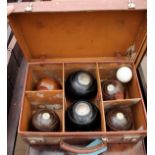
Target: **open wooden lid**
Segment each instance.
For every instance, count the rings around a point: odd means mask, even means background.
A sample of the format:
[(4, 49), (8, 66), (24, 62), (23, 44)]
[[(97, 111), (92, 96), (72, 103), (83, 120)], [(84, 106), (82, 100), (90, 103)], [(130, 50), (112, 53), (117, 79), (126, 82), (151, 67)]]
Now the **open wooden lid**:
[[(9, 16), (9, 21), (12, 28), (14, 32), (16, 38), (24, 54), (28, 61), (35, 59), (46, 58), (46, 59), (55, 58), (62, 58), (101, 57), (115, 57), (117, 52), (124, 56), (128, 49), (132, 46), (136, 44), (137, 40), (143, 32), (144, 23), (144, 19), (146, 15), (146, 9), (132, 10), (118, 10), (112, 9), (108, 12), (103, 6), (103, 9), (95, 7), (91, 9), (93, 11), (89, 11), (89, 7), (82, 10), (78, 10), (78, 6), (67, 6), (68, 8), (72, 7), (74, 9), (67, 11), (66, 7), (63, 8), (63, 3), (60, 8), (58, 7), (56, 8), (48, 2), (34, 2), (32, 9), (31, 6), (33, 4), (25, 3), (14, 3), (15, 7), (15, 12)], [(25, 9), (29, 4), (32, 12), (25, 12)], [(44, 3), (45, 5), (41, 4)]]

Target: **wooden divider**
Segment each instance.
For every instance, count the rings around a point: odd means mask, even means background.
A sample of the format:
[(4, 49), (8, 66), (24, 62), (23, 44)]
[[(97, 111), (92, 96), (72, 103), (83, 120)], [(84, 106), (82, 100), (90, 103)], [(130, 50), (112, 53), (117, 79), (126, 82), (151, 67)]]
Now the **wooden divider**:
[(62, 131), (65, 132), (65, 76), (64, 63), (63, 64), (63, 71), (62, 69), (63, 72), (62, 77), (63, 75), (62, 79), (62, 83), (63, 95), (63, 115), (62, 120), (63, 118), (62, 123), (62, 128), (63, 126)]
[[(65, 82), (68, 75), (74, 71), (79, 70), (85, 70), (89, 71), (93, 74), (97, 81), (98, 91), (97, 96), (93, 99), (90, 102), (94, 103), (98, 108), (100, 112), (101, 116), (101, 127), (99, 131), (104, 132), (109, 132), (106, 128), (106, 123), (105, 114), (107, 109), (110, 108), (117, 106), (126, 106), (130, 107), (140, 102), (141, 102), (142, 98), (141, 98), (137, 84), (137, 79), (135, 75), (135, 71), (133, 72), (134, 76), (134, 82), (130, 83), (131, 85), (134, 83), (134, 89), (137, 91), (133, 90), (137, 93), (135, 97), (132, 92), (132, 97), (127, 98), (118, 100), (111, 100), (105, 101), (102, 94), (102, 90), (101, 83), (103, 79), (103, 77), (108, 78), (110, 75), (110, 79), (115, 77), (114, 76), (115, 70), (120, 66), (123, 64), (119, 63), (100, 63), (96, 62), (84, 63), (77, 62), (79, 63), (69, 63), (65, 62), (65, 63), (56, 64), (52, 64), (44, 65), (33, 65), (29, 67), (29, 72), (28, 74), (26, 88), (25, 92), (25, 96), (29, 101), (32, 107), (32, 109), (34, 109), (40, 105), (43, 107), (49, 108), (51, 106), (45, 105), (41, 105), (43, 103), (48, 102), (52, 105), (53, 104), (58, 103), (62, 106), (60, 111), (58, 112), (57, 112), (61, 120), (61, 130), (55, 132), (64, 132), (62, 133), (69, 132), (66, 130), (65, 121), (65, 113), (67, 109), (70, 105), (70, 101), (66, 98), (65, 93)], [(32, 89), (34, 84), (37, 80), (36, 81), (32, 77), (34, 74), (39, 76), (34, 78), (38, 79), (41, 77), (45, 74), (50, 75), (48, 76), (54, 75), (56, 78), (58, 75), (62, 76), (57, 78), (59, 82), (61, 82), (62, 86), (62, 90), (46, 90), (40, 91)], [(143, 124), (144, 124), (144, 121), (139, 121), (139, 117), (136, 117), (136, 121), (137, 120)], [(130, 86), (130, 90), (128, 91), (132, 91), (133, 88), (132, 86)], [(137, 108), (142, 109), (140, 105), (137, 106)], [(137, 123), (136, 123), (138, 127), (141, 124)], [(52, 73), (46, 73), (51, 70)], [(59, 69), (59, 71), (56, 70), (55, 67)], [(132, 65), (130, 64), (126, 64), (130, 66)], [(46, 66), (48, 70), (47, 72), (46, 70)], [(135, 115), (135, 108), (134, 110), (133, 109)], [(35, 69), (35, 73), (33, 72)], [(27, 116), (23, 116), (21, 117), (25, 117)], [(144, 127), (145, 129), (145, 124)]]
[[(64, 64), (63, 63), (59, 63), (59, 64), (43, 64), (30, 65), (28, 73), (25, 93), (25, 98), (27, 98), (27, 103), (23, 103), (26, 104), (28, 103), (31, 107), (31, 114), (32, 114), (38, 109), (51, 109), (55, 111), (58, 115), (60, 119), (60, 130), (55, 132), (65, 132), (65, 124), (64, 103)], [(46, 77), (52, 77), (59, 81), (61, 84), (62, 88), (58, 90), (35, 90), (35, 86), (40, 79)], [(25, 112), (24, 112), (24, 115), (22, 115), (22, 119), (28, 119), (26, 118), (27, 116)], [(28, 132), (29, 131), (32, 130), (27, 128)], [(25, 111), (25, 108), (22, 110)], [(27, 123), (29, 122), (30, 123), (28, 120)]]
[(138, 103), (138, 102), (142, 100), (141, 98), (137, 98), (133, 99), (123, 99), (113, 100), (103, 101), (104, 105), (104, 107), (108, 109), (109, 108), (117, 106), (131, 106)]
[[(97, 64), (94, 62), (90, 63), (64, 63), (64, 79), (66, 80), (69, 75), (70, 74), (75, 71), (79, 70), (83, 70), (90, 71), (97, 80), (98, 88), (98, 93), (96, 97), (90, 100), (91, 103), (95, 104), (98, 108), (101, 114), (101, 120), (103, 120), (104, 120), (104, 115), (102, 111), (103, 108), (101, 104), (102, 104), (101, 95), (99, 87), (100, 83), (99, 82), (99, 77), (97, 69)], [(66, 111), (68, 107), (72, 104), (70, 100), (65, 97), (67, 96), (64, 96), (65, 107)], [(101, 122), (101, 129), (98, 131), (105, 131), (105, 128), (104, 121), (103, 122), (103, 124), (102, 121)], [(65, 87), (65, 85), (63, 86)], [(65, 88), (63, 89), (65, 90)]]
[[(26, 91), (25, 94), (25, 98), (27, 101), (27, 103), (25, 101), (24, 99), (24, 107), (25, 105), (26, 104), (28, 104), (31, 108), (29, 108), (28, 112), (26, 107), (23, 110), (23, 117), (21, 117), (25, 120), (30, 119), (28, 118), (27, 117), (27, 113), (31, 113), (31, 115), (35, 113), (38, 109), (43, 109), (54, 110), (56, 112), (60, 119), (60, 130), (56, 131), (57, 132), (62, 132), (64, 127), (63, 126), (63, 94), (63, 90), (55, 90), (51, 91), (47, 90), (42, 90), (44, 91)], [(29, 131), (34, 131), (30, 129), (32, 128), (30, 127), (26, 129)], [(26, 122), (30, 123), (29, 124), (29, 127), (31, 123), (30, 120)]]
[(101, 81), (100, 76), (98, 63), (96, 63), (96, 67), (97, 77), (98, 88), (98, 92), (100, 96), (100, 105), (101, 109), (100, 107), (101, 117), (101, 123), (102, 131), (106, 131), (106, 127), (105, 116), (104, 106), (102, 100), (103, 102), (102, 90), (101, 85)]
[[(135, 116), (135, 111), (138, 110), (140, 110), (140, 112), (143, 118), (145, 117), (145, 115), (142, 110), (142, 98), (140, 94), (140, 90), (138, 86), (138, 80), (136, 74), (135, 68), (134, 68), (132, 63), (123, 63), (117, 62), (107, 63), (102, 62), (104, 63), (97, 63), (97, 68), (99, 84), (100, 91), (99, 91), (101, 96), (102, 104), (101, 104), (103, 108), (104, 116), (102, 116), (105, 120), (104, 127), (105, 125), (106, 132), (110, 132), (112, 131), (108, 131), (106, 127), (106, 122), (105, 115), (107, 110), (113, 108), (118, 107), (122, 107), (130, 109), (130, 112), (134, 114)], [(101, 83), (103, 79), (108, 80), (116, 79), (116, 73), (117, 69), (121, 66), (130, 66), (128, 67), (132, 68), (133, 76), (132, 81), (129, 83), (125, 85), (126, 90), (126, 94), (125, 99), (111, 100), (105, 100), (103, 97), (102, 92)], [(140, 120), (138, 116), (136, 116), (134, 120), (134, 128), (131, 130), (138, 130), (138, 126), (140, 128), (146, 129), (146, 124), (144, 121)]]

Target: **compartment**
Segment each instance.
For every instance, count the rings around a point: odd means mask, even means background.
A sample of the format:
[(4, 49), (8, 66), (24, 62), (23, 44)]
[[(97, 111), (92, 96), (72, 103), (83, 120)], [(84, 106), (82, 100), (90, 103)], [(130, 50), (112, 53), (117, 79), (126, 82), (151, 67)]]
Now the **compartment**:
[[(91, 74), (94, 78), (97, 83), (98, 78), (97, 80), (97, 75), (96, 71), (97, 71), (96, 67), (96, 63), (67, 63), (65, 64), (64, 65), (64, 73), (65, 71), (64, 75), (65, 73), (64, 81), (65, 83), (64, 84), (66, 85), (66, 82), (68, 78), (71, 74), (76, 72), (79, 71), (85, 71)], [(100, 94), (98, 92), (98, 87), (97, 90), (97, 95), (94, 97), (94, 96), (89, 98), (88, 100), (90, 100), (94, 98), (96, 98), (95, 100), (99, 100), (100, 98)], [(88, 81), (91, 79), (86, 78), (85, 82), (86, 81)], [(81, 78), (81, 82), (83, 80), (84, 82), (84, 78)], [(76, 81), (78, 81), (78, 78), (76, 78)], [(69, 100), (68, 96), (67, 98), (66, 96), (67, 100)], [(67, 95), (65, 91), (65, 96)], [(68, 84), (67, 87), (69, 87)], [(78, 100), (80, 99), (75, 99)], [(80, 83), (79, 81), (78, 83)], [(78, 85), (77, 87), (79, 87)], [(66, 89), (65, 90), (66, 92)]]
[(38, 92), (30, 91), (26, 91), (25, 93), (23, 107), (22, 111), (20, 125), (20, 129), (19, 127), (20, 132), (34, 132), (40, 133), (41, 131), (34, 130), (34, 129), (32, 126), (32, 115), (37, 111), (43, 109), (50, 110), (48, 111), (52, 110), (58, 115), (60, 122), (60, 126), (59, 130), (53, 131), (55, 134), (55, 132), (59, 132), (63, 131), (64, 127), (63, 122), (64, 118), (63, 113), (64, 108), (63, 105), (63, 91), (59, 90), (60, 91), (36, 91)]
[[(123, 98), (121, 93), (120, 99), (126, 99), (139, 98), (141, 97), (139, 88), (138, 83), (138, 81), (136, 73), (135, 68), (134, 68), (132, 63), (120, 62), (122, 63), (118, 62), (112, 62), (110, 63), (100, 63), (98, 64), (99, 68), (99, 71), (101, 83), (102, 86), (100, 87), (103, 87), (103, 82), (107, 81), (108, 80), (116, 80), (118, 81), (116, 77), (116, 75), (117, 69), (123, 66), (127, 66), (127, 67), (131, 68), (132, 72), (132, 76), (133, 74), (131, 81), (130, 81), (127, 83), (123, 83), (121, 82), (122, 85), (124, 89), (124, 98)], [(103, 99), (104, 101), (108, 100), (107, 97), (102, 94)], [(114, 100), (116, 99), (112, 99), (110, 100)], [(121, 85), (120, 88), (122, 89)]]
[[(110, 131), (106, 124), (106, 113), (109, 109), (116, 108), (122, 108), (129, 112), (133, 121), (133, 125), (130, 131), (124, 131), (127, 135), (132, 129), (132, 133), (141, 132), (145, 132), (146, 128), (145, 112), (143, 108), (142, 99), (141, 100), (137, 82), (136, 73), (134, 72), (134, 68), (132, 68), (133, 74), (133, 78), (131, 82), (125, 85), (127, 88), (127, 95), (125, 99), (115, 100), (110, 100), (104, 101), (102, 94), (101, 81), (105, 79), (114, 79), (117, 68), (123, 65), (127, 66), (132, 67), (132, 64), (128, 63), (114, 63), (116, 62), (108, 63), (99, 63), (93, 62), (91, 63), (77, 62), (75, 63), (49, 64), (44, 64), (30, 65), (29, 68), (27, 82), (27, 88), (33, 88), (37, 80), (33, 79), (39, 79), (45, 76), (50, 76), (55, 74), (56, 72), (55, 77), (59, 77), (59, 81), (61, 81), (62, 90), (57, 90), (51, 91), (47, 90), (39, 91), (32, 91), (34, 90), (28, 91), (26, 88), (21, 119), (20, 132), (34, 132), (31, 127), (31, 117), (34, 112), (38, 109), (48, 109), (52, 108), (58, 115), (60, 119), (60, 130), (56, 133), (62, 132), (68, 134), (84, 133), (89, 132), (93, 133), (97, 132), (99, 133), (102, 131), (106, 133), (119, 133), (116, 131)], [(96, 106), (100, 114), (99, 127), (94, 130), (90, 130), (86, 131), (76, 130), (76, 131), (71, 129), (72, 125), (73, 124), (69, 124), (65, 117), (67, 109), (73, 104), (72, 101), (67, 98), (65, 94), (65, 84), (66, 80), (71, 73), (80, 70), (89, 71), (95, 78), (97, 82), (97, 95), (93, 98), (88, 101)], [(136, 115), (139, 113), (140, 117)], [(50, 133), (55, 133), (54, 131)], [(135, 92), (134, 94), (132, 90)]]
[[(122, 133), (120, 132), (125, 132), (126, 134), (130, 132), (131, 130), (134, 134), (134, 132), (142, 131), (142, 132), (146, 130), (146, 123), (145, 112), (143, 106), (143, 101), (140, 99), (131, 99), (129, 100), (123, 100), (109, 101), (105, 101), (104, 106), (105, 110), (106, 126), (107, 132), (111, 132), (113, 133), (118, 132)], [(110, 130), (107, 124), (108, 120), (107, 119), (107, 112), (108, 112), (112, 109), (122, 109), (126, 111), (129, 115), (132, 122), (132, 126), (131, 129), (127, 130), (118, 130), (116, 131)]]
[[(31, 90), (36, 91), (36, 88), (40, 81), (45, 78), (51, 78), (59, 84), (60, 84), (60, 88), (58, 89), (62, 89), (63, 84), (62, 80), (63, 82), (63, 76), (62, 78), (63, 70), (63, 64), (30, 64), (29, 66), (28, 75), (26, 83), (26, 90)], [(51, 86), (50, 87), (51, 89)]]
[[(104, 113), (102, 109), (104, 109), (102, 107), (102, 103), (95, 100), (91, 100), (90, 103), (95, 105), (99, 111), (100, 115), (100, 120), (97, 120), (100, 122), (96, 122), (100, 125), (99, 126), (97, 129), (93, 130), (80, 131), (78, 132), (82, 132), (97, 131), (105, 131), (106, 129), (105, 128)], [(65, 126), (66, 132), (69, 131), (77, 132), (79, 130), (75, 131), (71, 129), (72, 128), (72, 124), (69, 124), (67, 120), (67, 118), (66, 118), (65, 119), (65, 123), (66, 121)], [(65, 102), (66, 108), (65, 106), (65, 111), (66, 112), (71, 105), (75, 103), (71, 103), (70, 101), (66, 100)], [(65, 117), (66, 117), (66, 114), (67, 113), (65, 113)]]
[[(95, 130), (98, 131), (103, 131), (107, 130), (105, 128), (104, 111), (103, 105), (101, 101), (101, 93), (99, 85), (99, 77), (97, 69), (97, 67), (96, 63), (70, 63), (72, 64), (67, 63), (65, 64), (64, 65), (64, 81), (66, 81), (66, 80), (70, 74), (76, 71), (81, 70), (87, 71), (91, 73), (97, 81), (97, 95), (93, 98), (92, 98), (87, 101), (95, 105), (99, 111), (100, 113), (101, 119), (99, 123), (100, 125), (98, 129)], [(77, 101), (72, 101), (66, 97), (66, 94), (64, 98), (65, 106), (65, 111), (67, 111), (67, 110), (70, 106), (76, 102)], [(65, 125), (66, 131), (71, 131), (73, 130), (70, 130), (71, 124), (67, 124), (67, 120), (66, 123), (66, 127)], [(83, 132), (85, 131), (81, 131), (79, 132)], [(79, 101), (81, 101), (81, 100), (80, 98)], [(82, 100), (82, 101), (86, 101), (84, 100)]]

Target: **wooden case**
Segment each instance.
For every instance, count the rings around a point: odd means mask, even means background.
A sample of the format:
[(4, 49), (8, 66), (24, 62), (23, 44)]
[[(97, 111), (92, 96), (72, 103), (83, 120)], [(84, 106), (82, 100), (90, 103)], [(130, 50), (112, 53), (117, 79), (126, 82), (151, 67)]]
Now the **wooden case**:
[[(72, 148), (70, 144), (77, 144), (97, 138), (101, 138), (106, 143), (117, 143), (136, 142), (145, 137), (147, 132), (146, 117), (146, 113), (136, 72), (136, 62), (142, 53), (143, 46), (146, 42), (146, 3), (142, 0), (135, 0), (136, 8), (130, 8), (128, 3), (119, 1), (111, 0), (111, 2), (95, 0), (87, 1), (77, 0), (79, 1), (62, 1), (30, 2), (13, 3), (15, 7), (14, 13), (9, 16), (9, 22), (26, 59), (28, 63), (27, 71), (24, 84), (24, 88), (20, 118), (18, 131), (24, 140), (30, 144), (60, 144), (65, 149)], [(96, 131), (82, 132), (74, 132), (66, 130), (65, 112), (70, 103), (65, 96), (65, 81), (70, 72), (78, 70), (83, 69), (91, 72), (97, 78), (98, 90), (97, 96), (92, 101), (98, 108), (101, 114), (101, 119), (100, 126)], [(115, 70), (122, 65), (126, 65), (132, 68), (133, 74), (133, 78), (131, 82), (126, 85), (126, 94), (125, 99), (105, 101), (102, 95), (101, 88), (101, 81), (104, 79), (110, 79), (115, 78)], [(49, 109), (54, 107), (60, 119), (60, 130), (55, 132), (39, 132), (31, 130), (30, 122), (32, 113), (37, 109), (45, 108)], [(105, 113), (107, 110), (114, 107), (121, 107), (128, 108), (132, 114), (134, 122), (132, 130), (126, 131), (108, 131), (106, 126)], [(62, 89), (50, 91), (37, 91), (33, 89), (35, 85), (43, 76), (54, 77), (62, 84)], [(76, 152), (75, 148), (69, 150)]]

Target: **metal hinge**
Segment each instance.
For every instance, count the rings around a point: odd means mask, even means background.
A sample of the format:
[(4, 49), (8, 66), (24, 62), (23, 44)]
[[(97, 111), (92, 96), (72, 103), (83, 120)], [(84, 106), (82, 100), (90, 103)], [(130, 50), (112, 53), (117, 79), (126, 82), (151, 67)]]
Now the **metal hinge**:
[(132, 60), (134, 60), (136, 58), (135, 45), (135, 44), (131, 45), (127, 50), (125, 56)]

